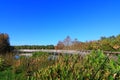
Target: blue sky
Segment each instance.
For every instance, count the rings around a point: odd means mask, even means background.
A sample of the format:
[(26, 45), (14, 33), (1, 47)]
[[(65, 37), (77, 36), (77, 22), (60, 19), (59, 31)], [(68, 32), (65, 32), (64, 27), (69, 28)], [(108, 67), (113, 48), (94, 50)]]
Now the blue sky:
[(63, 40), (65, 37), (69, 35), (72, 39), (76, 38), (81, 41), (98, 40), (102, 36), (107, 36), (116, 35), (120, 34), (120, 0), (0, 0), (0, 32), (9, 34), (10, 40), (11, 45), (45, 45), (52, 44), (56, 45), (59, 40)]

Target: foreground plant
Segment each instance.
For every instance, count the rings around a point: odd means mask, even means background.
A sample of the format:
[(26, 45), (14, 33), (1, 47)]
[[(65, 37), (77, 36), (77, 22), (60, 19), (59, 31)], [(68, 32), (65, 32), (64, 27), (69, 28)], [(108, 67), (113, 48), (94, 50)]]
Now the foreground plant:
[(47, 54), (39, 53), (35, 53), (33, 57), (21, 57), (21, 58), (16, 60), (10, 56), (4, 57), (4, 61), (1, 64), (2, 68), (1, 66), (0, 69), (2, 69), (2, 71), (0, 71), (0, 75), (0, 80), (37, 80), (99, 80), (119, 80), (120, 78), (120, 55), (118, 55), (118, 59), (116, 60), (112, 59), (108, 56), (107, 56), (102, 52), (104, 51), (96, 50), (98, 51), (93, 51), (89, 54), (83, 57), (84, 56), (78, 55), (59, 55), (57, 59), (53, 60), (48, 60), (49, 55)]
[(112, 79), (112, 80), (114, 79), (118, 79), (116, 80), (120, 79), (120, 74), (119, 76), (120, 68), (118, 62), (115, 61), (109, 58), (109, 56), (104, 55), (104, 53), (102, 51), (98, 50), (99, 51), (94, 51), (90, 54), (83, 58), (81, 57), (83, 56), (77, 55), (72, 55), (64, 56), (61, 58), (59, 58), (58, 62), (54, 65), (44, 69), (39, 70), (35, 72), (34, 73), (33, 77), (31, 77), (35, 80), (41, 79), (46, 80), (50, 79), (51, 80), (96, 80), (101, 79), (99, 80), (103, 79), (107, 80)]

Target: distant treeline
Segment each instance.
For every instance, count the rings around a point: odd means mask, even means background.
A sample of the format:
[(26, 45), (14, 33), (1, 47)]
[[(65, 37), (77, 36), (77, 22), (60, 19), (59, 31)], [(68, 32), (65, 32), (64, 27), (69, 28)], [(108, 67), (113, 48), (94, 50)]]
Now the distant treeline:
[(76, 39), (73, 40), (69, 37), (71, 36), (67, 36), (63, 41), (59, 41), (57, 45), (56, 46), (52, 45), (28, 45), (14, 46), (10, 46), (9, 38), (8, 34), (4, 33), (0, 33), (0, 54), (2, 53), (6, 53), (12, 51), (14, 49), (63, 49), (78, 50), (95, 50), (100, 49), (106, 51), (120, 51), (120, 34), (116, 36), (105, 37), (101, 37), (99, 40), (95, 40), (91, 41), (82, 42)]
[(20, 46), (14, 46), (15, 49), (54, 49), (54, 45), (22, 45)]
[(58, 49), (69, 49), (73, 50), (71, 49), (76, 50), (95, 50), (100, 49), (106, 51), (120, 51), (120, 35), (116, 35), (118, 36), (103, 37), (102, 37), (98, 40), (89, 41), (83, 42), (79, 41), (76, 39), (73, 40), (69, 37), (71, 36), (67, 36), (63, 41), (59, 41), (56, 47)]
[(0, 33), (0, 54), (2, 54), (9, 53), (15, 49), (54, 49), (54, 45), (27, 45), (15, 46), (11, 46), (9, 40), (9, 35), (5, 33)]

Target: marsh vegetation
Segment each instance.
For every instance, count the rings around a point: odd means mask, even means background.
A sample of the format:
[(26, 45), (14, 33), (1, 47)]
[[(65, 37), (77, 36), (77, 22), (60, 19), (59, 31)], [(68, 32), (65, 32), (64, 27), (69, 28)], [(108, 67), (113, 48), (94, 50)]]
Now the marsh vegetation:
[(110, 80), (108, 79), (112, 80), (116, 79), (119, 80), (120, 78), (120, 55), (116, 56), (118, 57), (118, 60), (116, 62), (115, 60), (110, 58), (103, 53), (102, 51), (98, 50), (96, 51), (92, 51), (91, 54), (89, 54), (84, 57), (81, 57), (83, 56), (77, 54), (75, 55), (59, 55), (57, 59), (53, 60), (50, 60), (47, 58), (51, 55), (50, 54), (41, 52), (34, 53), (32, 57), (25, 57), (23, 56), (19, 58), (21, 59), (16, 59), (11, 55), (1, 56), (0, 59), (0, 80), (40, 80), (38, 79), (43, 80), (74, 80), (90, 80), (88, 79), (95, 80), (101, 79)]

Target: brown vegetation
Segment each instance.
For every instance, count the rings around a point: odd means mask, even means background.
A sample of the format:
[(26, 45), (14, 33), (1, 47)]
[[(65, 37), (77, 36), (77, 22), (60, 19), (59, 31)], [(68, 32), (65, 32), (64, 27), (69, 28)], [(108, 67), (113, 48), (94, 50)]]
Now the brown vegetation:
[(0, 53), (2, 54), (10, 51), (10, 47), (9, 38), (8, 34), (0, 33)]
[(79, 50), (95, 50), (99, 49), (107, 51), (120, 51), (120, 35), (116, 35), (118, 36), (103, 37), (102, 36), (100, 40), (96, 40), (85, 42), (77, 41), (79, 40), (75, 39), (72, 41), (72, 40), (68, 35), (63, 41), (59, 41), (57, 45), (57, 49), (64, 49)]

